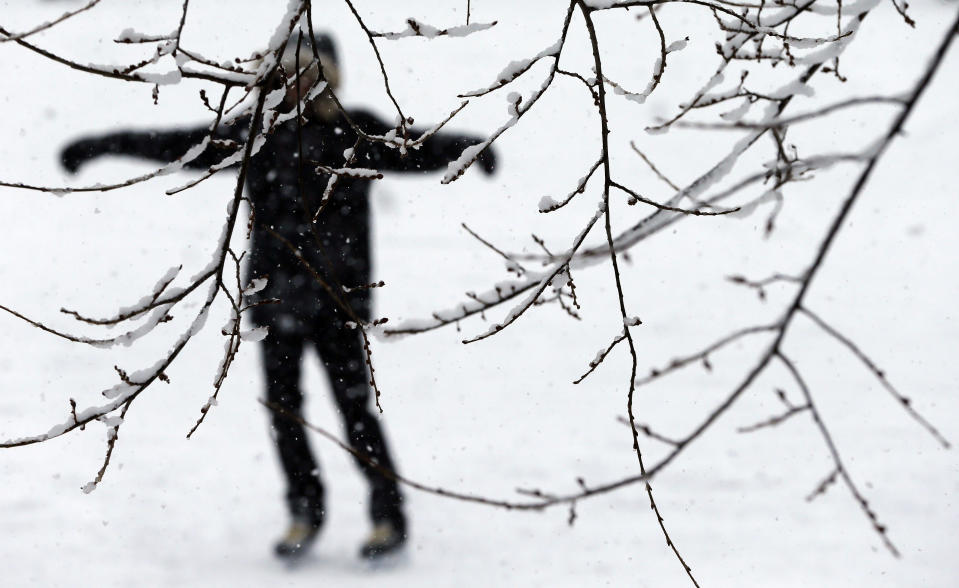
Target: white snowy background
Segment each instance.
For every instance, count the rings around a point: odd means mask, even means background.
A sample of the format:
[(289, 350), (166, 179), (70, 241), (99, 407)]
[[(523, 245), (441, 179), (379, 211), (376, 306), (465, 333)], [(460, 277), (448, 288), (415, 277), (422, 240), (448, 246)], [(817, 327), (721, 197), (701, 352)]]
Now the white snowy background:
[[(105, 481), (89, 496), (80, 491), (103, 461), (106, 428), (98, 423), (51, 442), (0, 452), (0, 586), (418, 586), (683, 586), (688, 581), (666, 546), (640, 485), (580, 502), (574, 527), (562, 507), (539, 513), (509, 512), (407, 491), (412, 534), (406, 563), (371, 572), (354, 557), (367, 530), (365, 485), (347, 454), (316, 437), (328, 492), (328, 521), (311, 556), (291, 571), (271, 557), (271, 543), (286, 525), (281, 482), (259, 397), (263, 387), (256, 344), (245, 344), (217, 405), (192, 441), (184, 439), (211, 390), (227, 312), (222, 305), (168, 373), (173, 383), (154, 385), (131, 407)], [(846, 462), (903, 556), (890, 556), (845, 488), (837, 485), (810, 504), (803, 499), (833, 467), (808, 414), (775, 428), (743, 436), (735, 429), (780, 411), (774, 387), (797, 393), (784, 371), (770, 368), (739, 403), (653, 483), (670, 533), (704, 586), (959, 586), (959, 453), (944, 450), (908, 417), (851, 354), (809, 324), (798, 320), (785, 347), (806, 375)], [(402, 473), (430, 485), (517, 500), (517, 487), (563, 492), (632, 475), (637, 470), (624, 415), (628, 362), (623, 347), (582, 385), (570, 384), (621, 327), (609, 267), (602, 265), (575, 275), (585, 320), (576, 323), (555, 307), (539, 308), (493, 339), (464, 347), (459, 340), (488, 328), (481, 320), (373, 347), (386, 424)], [(882, 161), (813, 286), (810, 305), (861, 345), (949, 440), (959, 442), (957, 270), (959, 50), (954, 49), (897, 140)], [(488, 180), (473, 169), (452, 186), (439, 186), (440, 174), (387, 178), (373, 189), (377, 278), (388, 284), (378, 292), (376, 314), (395, 320), (423, 317), (505, 277), (501, 260), (464, 233), (462, 221), (505, 249), (534, 251), (530, 231), (560, 250), (585, 222), (598, 197), (589, 190), (572, 209), (541, 216), (536, 207), (543, 194), (565, 195), (598, 153), (598, 122), (583, 88), (564, 78), (522, 122), (496, 142), (499, 172)], [(208, 262), (232, 192), (233, 178), (225, 174), (175, 197), (162, 194), (188, 177), (162, 178), (114, 193), (65, 196), (0, 188), (0, 303), (58, 328), (77, 330), (60, 307), (103, 316), (140, 298), (171, 265), (190, 275)], [(764, 210), (746, 219), (688, 219), (632, 250), (624, 271), (629, 308), (645, 322), (636, 330), (642, 373), (736, 328), (774, 317), (793, 290), (774, 286), (766, 303), (722, 277), (801, 270), (811, 259), (828, 220), (859, 168), (843, 166), (789, 189), (776, 233), (763, 239)], [(83, 75), (4, 42), (0, 47), (0, 180), (75, 186), (148, 172), (152, 164), (119, 158), (98, 160), (70, 178), (58, 168), (58, 150), (79, 135), (126, 128), (167, 128), (206, 124), (194, 81), (162, 89), (155, 107), (148, 87)], [(493, 29), (462, 39), (380, 42), (399, 100), (421, 125), (437, 121), (459, 103), (455, 93), (484, 86), (511, 60), (532, 55), (554, 42), (564, 16), (560, 3), (472, 0), (474, 21), (500, 21)], [(182, 309), (174, 321), (131, 349), (101, 351), (56, 339), (6, 314), (0, 315), (0, 438), (40, 433), (67, 416), (69, 397), (86, 407), (116, 380), (113, 364), (132, 370), (152, 364), (189, 319)], [(704, 9), (690, 5), (661, 11), (669, 42), (689, 34), (691, 46), (673, 57), (661, 88), (642, 108), (612, 96), (614, 167), (657, 199), (669, 196), (627, 147), (634, 138), (676, 182), (689, 183), (735, 140), (735, 135), (684, 131), (653, 137), (641, 131), (655, 116), (668, 115), (712, 74), (715, 25)], [(818, 77), (820, 94), (789, 107), (796, 112), (841, 96), (902, 92), (911, 88), (959, 5), (925, 0), (910, 6), (918, 27), (906, 28), (888, 1), (875, 10), (842, 60), (848, 84)], [(161, 34), (176, 28), (180, 3), (106, 0), (96, 9), (34, 39), (43, 46), (89, 63), (130, 62), (149, 49), (112, 43), (122, 29)], [(695, 368), (638, 393), (638, 419), (679, 437), (726, 395), (756, 354), (759, 342), (748, 341), (712, 358), (714, 373)], [(231, 57), (264, 46), (286, 2), (192, 0), (184, 44), (210, 56)], [(369, 45), (341, 2), (316, 3), (317, 25), (336, 34), (344, 73), (343, 101), (392, 117)], [(611, 77), (637, 90), (645, 86), (659, 43), (648, 22), (621, 11), (596, 18)], [(793, 137), (809, 153), (861, 147), (888, 128), (891, 108), (876, 107), (838, 115)], [(466, 2), (364, 2), (357, 6), (376, 30), (401, 30), (410, 15), (440, 27), (464, 22)], [(57, 16), (79, 2), (0, 0), (0, 24), (15, 32)], [(309, 420), (339, 434), (340, 426), (313, 354), (305, 368)], [(506, 120), (506, 102), (498, 95), (470, 106), (450, 127), (481, 136)], [(569, 67), (584, 67), (587, 48), (581, 19), (571, 28)], [(647, 212), (624, 207), (620, 230)], [(645, 440), (649, 462), (664, 454), (664, 446)]]

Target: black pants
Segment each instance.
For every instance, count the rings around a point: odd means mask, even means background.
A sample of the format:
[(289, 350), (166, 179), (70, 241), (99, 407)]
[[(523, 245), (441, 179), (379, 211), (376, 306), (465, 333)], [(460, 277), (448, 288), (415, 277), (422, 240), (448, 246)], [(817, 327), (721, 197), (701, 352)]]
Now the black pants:
[[(300, 416), (303, 397), (300, 385), (300, 362), (306, 342), (315, 345), (330, 381), (333, 394), (351, 446), (388, 471), (395, 471), (379, 422), (370, 410), (370, 391), (364, 353), (359, 332), (343, 327), (340, 323), (310, 338), (273, 329), (262, 344), (268, 401)], [(322, 524), (324, 512), (324, 488), (303, 425), (274, 412), (272, 416), (272, 424), (281, 463), (288, 482), (287, 500), (292, 515), (305, 518), (317, 525)], [(362, 459), (356, 458), (356, 462), (370, 486), (369, 514), (374, 522), (389, 521), (405, 532), (405, 520), (401, 509), (402, 496), (395, 482)]]

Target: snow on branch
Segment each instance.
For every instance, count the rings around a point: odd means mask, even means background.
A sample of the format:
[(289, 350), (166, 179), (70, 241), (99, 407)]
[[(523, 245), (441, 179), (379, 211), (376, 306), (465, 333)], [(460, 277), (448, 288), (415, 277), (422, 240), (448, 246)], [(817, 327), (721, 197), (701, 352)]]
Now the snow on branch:
[(372, 32), (371, 36), (375, 38), (384, 38), (390, 40), (394, 40), (411, 37), (421, 37), (432, 39), (440, 36), (459, 37), (464, 37), (474, 33), (486, 30), (496, 25), (496, 21), (485, 23), (474, 23), (440, 29), (419, 21), (413, 18), (406, 19), (407, 28), (398, 32)]
[(544, 49), (531, 58), (516, 60), (512, 61), (496, 76), (496, 80), (488, 86), (460, 94), (459, 97), (479, 97), (495, 91), (509, 84), (517, 79), (532, 68), (537, 62), (544, 58), (553, 58), (557, 63), (563, 44), (562, 38), (553, 44)]
[[(681, 106), (681, 113), (650, 131), (663, 131), (687, 113), (739, 98), (743, 102), (732, 111), (719, 114), (724, 123), (711, 124), (711, 128), (742, 128), (751, 132), (736, 141), (727, 153), (683, 189), (664, 176), (644, 153), (633, 147), (658, 177), (675, 191), (663, 206), (601, 246), (582, 250), (574, 245), (575, 255), (515, 255), (494, 249), (513, 263), (537, 260), (557, 270), (594, 264), (612, 251), (623, 255), (639, 243), (685, 217), (690, 212), (741, 217), (772, 201), (776, 206), (767, 223), (768, 232), (785, 199), (785, 186), (842, 163), (873, 165), (901, 125), (902, 117), (885, 138), (854, 152), (800, 156), (783, 138), (792, 125), (820, 119), (837, 110), (879, 103), (901, 107), (906, 114), (911, 109), (945, 51), (942, 47), (917, 88), (905, 95), (855, 98), (786, 117), (782, 113), (796, 97), (813, 95), (812, 76), (836, 70), (839, 56), (852, 41), (864, 17), (877, 3), (871, 0), (846, 4), (845, 13), (806, 2), (763, 10), (747, 6), (734, 24), (720, 21), (720, 29), (731, 34), (719, 48), (722, 64), (695, 95)], [(763, 294), (763, 287), (774, 281), (796, 286), (797, 296), (775, 323), (738, 329), (695, 353), (675, 358), (668, 366), (651, 370), (648, 376), (633, 378), (631, 385), (640, 386), (696, 363), (711, 371), (710, 356), (746, 336), (763, 335), (772, 340), (730, 394), (687, 435), (669, 439), (670, 453), (640, 474), (599, 485), (603, 492), (647, 481), (665, 468), (717, 421), (751, 386), (773, 359), (782, 358), (781, 347), (796, 312), (805, 312), (801, 302), (849, 206), (840, 210), (811, 267), (797, 275), (775, 274), (773, 278), (756, 282), (743, 278), (740, 282)], [(466, 342), (488, 337), (512, 323), (537, 301), (551, 277), (550, 273), (527, 271), (518, 279), (479, 294), (468, 292), (468, 302), (434, 314), (432, 320), (406, 321), (383, 332), (387, 335), (416, 333), (454, 324), (518, 298), (520, 303), (507, 312), (505, 320), (492, 325), (485, 333)], [(748, 43), (762, 45), (763, 38), (780, 45), (768, 49), (768, 54), (801, 69), (794, 79), (779, 87), (762, 91), (744, 87), (745, 71), (734, 88), (718, 90), (732, 64), (748, 57), (742, 51)], [(544, 196), (540, 203), (540, 211), (556, 210), (582, 191), (597, 169), (604, 168), (605, 194), (612, 186), (636, 198), (638, 192), (613, 178), (606, 146), (601, 156), (562, 202)], [(849, 15), (836, 34), (800, 38), (785, 31), (790, 23), (802, 14)], [(774, 158), (763, 162), (760, 169), (731, 182), (726, 182), (747, 151), (755, 151), (762, 137), (770, 137), (777, 150)], [(551, 47), (532, 58), (512, 62), (495, 83), (466, 95), (479, 97), (504, 86), (530, 69), (540, 58), (557, 57), (561, 47)], [(819, 416), (811, 399), (741, 430), (752, 431), (773, 427), (806, 412)], [(468, 148), (451, 166), (446, 179), (453, 179), (506, 129), (516, 125), (513, 118), (483, 143)], [(858, 489), (847, 480), (854, 496), (891, 552), (897, 552)], [(590, 495), (595, 487), (578, 494), (535, 493), (547, 504), (572, 504)], [(627, 328), (591, 360), (588, 375), (623, 342), (630, 342)], [(583, 7), (589, 28), (589, 9), (650, 5), (643, 2), (572, 2)], [(756, 184), (770, 184), (757, 195), (747, 196), (743, 204), (717, 209), (719, 201), (742, 194)], [(589, 87), (605, 126), (604, 93), (579, 74), (563, 70), (564, 75), (579, 77)], [(898, 393), (892, 395), (944, 446), (948, 443), (924, 418), (912, 413), (911, 403)], [(738, 122), (757, 101), (766, 105), (758, 122)], [(522, 101), (516, 93), (509, 98), (511, 115), (521, 111)], [(831, 479), (842, 477), (845, 467), (838, 461)], [(591, 219), (591, 223), (609, 213), (608, 208)], [(629, 418), (634, 433), (642, 428)], [(598, 43), (593, 36), (594, 52), (599, 56)], [(866, 361), (875, 375), (883, 373)], [(687, 209), (679, 206), (683, 200), (691, 203)], [(858, 196), (858, 186), (847, 202)], [(797, 50), (813, 50), (798, 56)], [(593, 73), (603, 78), (597, 66)], [(854, 353), (864, 358), (853, 344)]]
[(77, 9), (65, 12), (61, 15), (53, 20), (42, 23), (22, 33), (14, 33), (0, 30), (3, 36), (0, 36), (0, 43), (12, 41), (19, 41), (35, 34), (48, 30), (69, 19), (96, 6), (102, 0), (90, 0), (87, 4)]

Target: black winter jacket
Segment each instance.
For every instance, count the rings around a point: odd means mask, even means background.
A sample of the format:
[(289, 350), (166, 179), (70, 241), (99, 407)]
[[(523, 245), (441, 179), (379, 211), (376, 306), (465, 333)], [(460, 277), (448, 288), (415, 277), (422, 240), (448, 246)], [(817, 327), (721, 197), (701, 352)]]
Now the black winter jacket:
[[(295, 118), (282, 124), (268, 136), (266, 143), (251, 160), (247, 171), (246, 190), (253, 207), (254, 223), (248, 273), (249, 278), (268, 276), (268, 284), (258, 297), (278, 299), (280, 303), (260, 305), (253, 309), (254, 322), (288, 333), (306, 334), (323, 328), (334, 310), (332, 300), (309, 271), (281, 240), (270, 233), (271, 229), (296, 246), (314, 269), (337, 291), (370, 283), (371, 275), (369, 193), (371, 180), (341, 177), (327, 205), (314, 224), (320, 247), (309, 226), (330, 176), (316, 173), (316, 162), (338, 168), (344, 161), (344, 151), (353, 147), (358, 136), (341, 115), (334, 121), (310, 120), (297, 129)], [(388, 171), (416, 172), (440, 169), (479, 139), (461, 135), (435, 134), (420, 147), (401, 156), (398, 150), (378, 143), (363, 142), (353, 166)], [(168, 162), (180, 157), (207, 135), (208, 129), (170, 131), (122, 132), (85, 142), (88, 157), (104, 153), (122, 154)], [(350, 118), (368, 134), (384, 134), (392, 128), (373, 115), (361, 110), (347, 111)], [(361, 318), (368, 319), (370, 314), (368, 289), (342, 294)], [(186, 167), (203, 170), (221, 161), (229, 152), (212, 146)], [(248, 132), (249, 119), (240, 119), (218, 131), (218, 137), (243, 142)], [(487, 172), (492, 170), (492, 153), (481, 162)], [(299, 162), (299, 133), (302, 140), (303, 163)]]

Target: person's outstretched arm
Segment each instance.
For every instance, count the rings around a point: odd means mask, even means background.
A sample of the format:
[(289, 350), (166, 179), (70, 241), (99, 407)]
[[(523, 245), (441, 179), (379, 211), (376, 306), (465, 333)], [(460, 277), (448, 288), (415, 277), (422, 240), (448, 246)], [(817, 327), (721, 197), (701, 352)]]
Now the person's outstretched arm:
[[(363, 146), (359, 154), (359, 161), (363, 166), (383, 171), (416, 172), (421, 171), (433, 171), (444, 168), (452, 161), (459, 157), (465, 148), (483, 142), (482, 138), (460, 134), (440, 132), (428, 138), (418, 149), (411, 149), (403, 156), (399, 150), (380, 143), (374, 143)], [(391, 130), (388, 126), (371, 115), (359, 113), (354, 119), (364, 130), (373, 134), (383, 134)], [(491, 145), (481, 153), (476, 163), (488, 176), (495, 172), (496, 165), (496, 155)], [(410, 129), (410, 137), (422, 136), (424, 129)]]
[[(167, 131), (125, 131), (86, 137), (71, 142), (61, 151), (61, 165), (73, 174), (86, 162), (103, 155), (124, 155), (166, 163), (172, 162), (187, 153), (189, 149), (201, 143), (209, 133), (209, 128)], [(213, 166), (234, 150), (212, 142), (199, 156), (185, 164), (185, 168), (204, 169)], [(220, 126), (216, 134), (216, 139), (235, 140), (240, 139), (241, 133), (247, 128), (243, 121), (237, 121), (232, 127)]]

